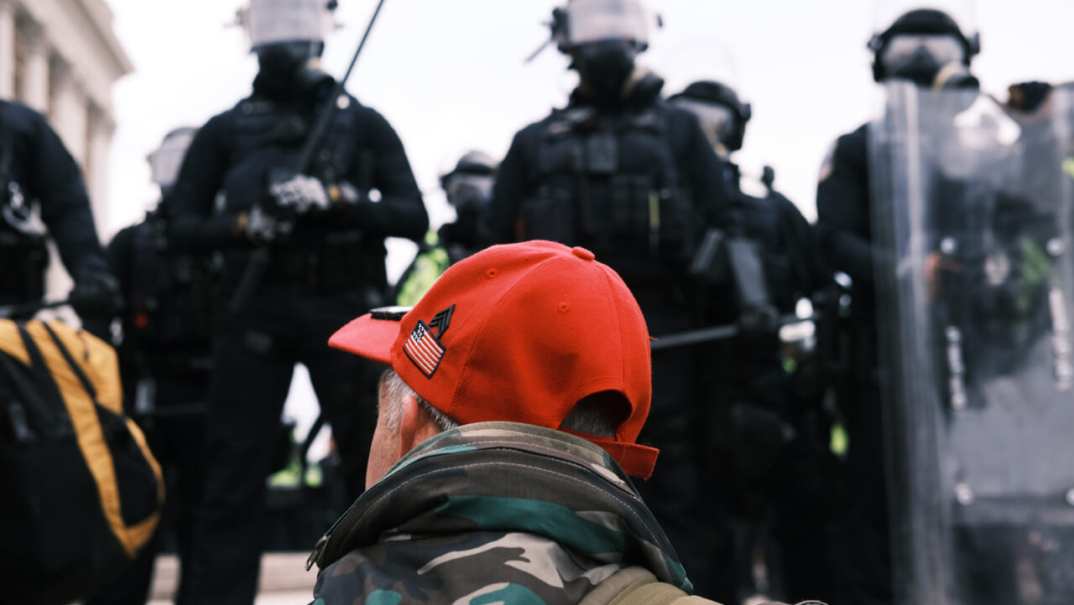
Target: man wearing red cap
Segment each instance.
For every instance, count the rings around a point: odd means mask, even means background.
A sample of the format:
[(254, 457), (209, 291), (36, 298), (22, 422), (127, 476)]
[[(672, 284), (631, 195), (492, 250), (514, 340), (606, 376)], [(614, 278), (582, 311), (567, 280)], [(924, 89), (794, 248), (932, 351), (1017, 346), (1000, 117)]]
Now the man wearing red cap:
[(378, 420), (369, 459), (365, 492), (320, 541), (310, 561), (320, 567), (315, 603), (523, 603), (546, 604), (632, 602), (709, 603), (685, 593), (692, 588), (671, 544), (627, 477), (649, 477), (659, 452), (635, 443), (649, 413), (651, 394), (649, 333), (638, 305), (619, 276), (587, 250), (537, 241), (490, 248), (451, 267), (412, 310), (382, 309), (356, 319), (333, 335), (329, 345), (390, 366), (380, 382)]

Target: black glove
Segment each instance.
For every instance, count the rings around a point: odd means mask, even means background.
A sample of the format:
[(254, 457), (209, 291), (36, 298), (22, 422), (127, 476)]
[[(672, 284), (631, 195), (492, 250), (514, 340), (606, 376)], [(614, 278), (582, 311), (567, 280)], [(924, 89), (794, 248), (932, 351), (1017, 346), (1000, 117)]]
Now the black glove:
[(1033, 113), (1040, 107), (1052, 92), (1053, 86), (1047, 82), (1035, 81), (1029, 81), (1010, 85), (1008, 89), (1009, 95), (1007, 106), (1014, 110), (1026, 113)]
[(293, 230), (293, 225), (291, 221), (278, 218), (262, 210), (258, 205), (249, 211), (238, 215), (235, 220), (233, 228), (236, 234), (256, 245), (268, 245), (278, 240), (287, 238)]
[(118, 281), (104, 269), (94, 269), (81, 272), (75, 279), (75, 286), (69, 295), (69, 302), (81, 319), (110, 320), (118, 314), (122, 307), (122, 299)]

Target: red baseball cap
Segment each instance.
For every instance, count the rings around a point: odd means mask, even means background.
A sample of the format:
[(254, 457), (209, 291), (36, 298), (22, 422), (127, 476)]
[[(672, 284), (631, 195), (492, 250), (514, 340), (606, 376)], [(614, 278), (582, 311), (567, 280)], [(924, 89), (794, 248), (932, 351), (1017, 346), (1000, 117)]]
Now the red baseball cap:
[(631, 476), (650, 477), (659, 451), (635, 442), (649, 414), (651, 403), (650, 337), (637, 301), (617, 273), (597, 260), (590, 251), (541, 240), (488, 248), (449, 268), (412, 310), (377, 310), (351, 321), (332, 336), (328, 345), (389, 365), (420, 396), (443, 413), (462, 424), (490, 421), (512, 421), (558, 429), (580, 400), (600, 392), (617, 392), (629, 403), (630, 412), (611, 439), (579, 435), (603, 447)]

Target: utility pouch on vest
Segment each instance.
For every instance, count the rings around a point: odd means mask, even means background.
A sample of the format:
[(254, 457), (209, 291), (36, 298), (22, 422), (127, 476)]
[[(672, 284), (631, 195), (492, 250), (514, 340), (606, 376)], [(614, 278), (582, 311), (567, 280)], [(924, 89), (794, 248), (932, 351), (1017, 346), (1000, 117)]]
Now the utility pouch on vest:
[(732, 238), (727, 241), (728, 260), (737, 296), (737, 302), (743, 314), (743, 320), (747, 320), (747, 315), (774, 315), (760, 246), (754, 241), (743, 238)]
[(601, 175), (608, 176), (616, 174), (619, 170), (618, 151), (618, 142), (614, 133), (606, 132), (592, 135), (586, 138), (586, 148), (587, 172), (593, 176)]
[(733, 287), (741, 321), (748, 326), (760, 327), (761, 322), (775, 317), (761, 250), (757, 243), (747, 238), (731, 237), (716, 229), (710, 229), (706, 233), (690, 267), (690, 274), (705, 285), (729, 285)]

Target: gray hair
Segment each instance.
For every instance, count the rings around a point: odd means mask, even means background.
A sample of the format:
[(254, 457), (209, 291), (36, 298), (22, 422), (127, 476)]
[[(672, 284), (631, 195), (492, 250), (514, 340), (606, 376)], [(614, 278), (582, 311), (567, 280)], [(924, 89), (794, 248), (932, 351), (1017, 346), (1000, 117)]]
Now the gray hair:
[(629, 414), (630, 408), (629, 403), (622, 394), (612, 391), (593, 393), (578, 402), (561, 424), (560, 428), (578, 434), (610, 439), (615, 437), (618, 428)]
[(413, 396), (424, 413), (428, 415), (441, 431), (448, 431), (458, 428), (459, 424), (448, 416), (438, 410), (425, 400), (406, 384), (398, 374), (389, 369), (382, 374), (379, 387), (383, 395), (380, 399), (388, 405), (387, 409), (381, 409), (381, 413), (386, 414), (385, 425), (392, 430), (397, 430), (401, 422), (403, 410), (402, 403), (408, 396)]
[[(614, 438), (620, 425), (629, 414), (629, 404), (621, 393), (607, 391), (590, 395), (580, 400), (559, 428), (579, 434), (605, 438)], [(397, 373), (389, 369), (382, 374), (379, 387), (383, 395), (380, 399), (387, 405), (387, 409), (381, 409), (381, 413), (386, 414), (385, 423), (390, 430), (397, 430), (402, 420), (402, 402), (409, 396), (413, 396), (424, 413), (426, 413), (441, 431), (449, 431), (459, 427), (459, 423), (434, 407), (407, 385)]]

